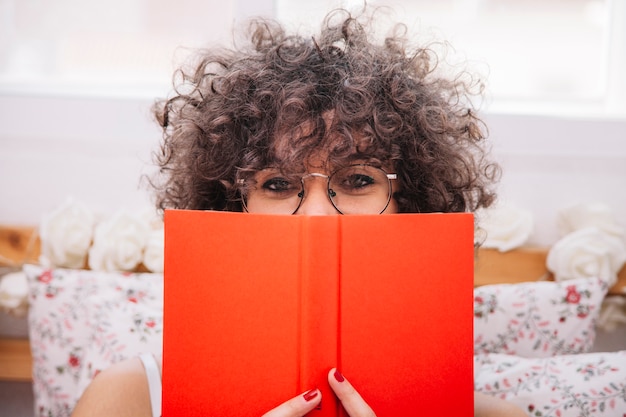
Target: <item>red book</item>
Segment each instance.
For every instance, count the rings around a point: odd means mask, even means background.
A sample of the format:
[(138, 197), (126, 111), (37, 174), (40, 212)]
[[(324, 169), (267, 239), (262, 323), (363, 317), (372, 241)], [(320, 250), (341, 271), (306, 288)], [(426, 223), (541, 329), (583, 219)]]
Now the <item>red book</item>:
[(309, 414), (320, 417), (346, 415), (327, 383), (327, 371), (336, 366), (364, 397), (379, 417), (419, 415), (473, 415), (473, 216), (469, 214), (405, 214), (362, 216), (290, 216), (173, 210), (165, 213), (165, 280), (163, 362), (163, 416), (259, 416), (292, 397), (317, 386), (322, 392), (322, 408)]

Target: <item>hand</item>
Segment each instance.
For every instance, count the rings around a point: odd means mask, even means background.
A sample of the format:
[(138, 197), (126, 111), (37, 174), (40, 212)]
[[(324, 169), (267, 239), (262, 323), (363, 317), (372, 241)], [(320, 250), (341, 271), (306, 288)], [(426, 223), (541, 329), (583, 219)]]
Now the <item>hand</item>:
[[(350, 417), (376, 417), (374, 412), (350, 383), (340, 372), (333, 368), (328, 375), (328, 382)], [(321, 401), (321, 392), (317, 389), (313, 389), (304, 393), (285, 402), (267, 413), (262, 417), (302, 417), (317, 407)]]
[(320, 403), (322, 398), (321, 393), (318, 389), (312, 389), (285, 402), (273, 409), (263, 415), (263, 417), (302, 417), (317, 407)]
[(334, 368), (329, 371), (328, 380), (331, 387), (342, 404), (347, 413), (351, 417), (376, 417), (375, 413), (345, 377), (337, 370)]

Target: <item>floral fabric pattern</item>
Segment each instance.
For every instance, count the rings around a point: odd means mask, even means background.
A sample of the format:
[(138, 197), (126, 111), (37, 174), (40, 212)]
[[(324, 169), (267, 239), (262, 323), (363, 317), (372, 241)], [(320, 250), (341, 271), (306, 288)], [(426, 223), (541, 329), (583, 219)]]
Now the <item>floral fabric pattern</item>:
[(515, 356), (499, 354), (476, 355), (474, 359), (475, 379), (475, 390), (504, 399), (516, 404), (531, 416), (540, 417), (587, 417), (591, 416), (614, 417), (623, 417), (626, 413), (626, 351), (557, 356), (549, 358), (523, 358)]
[[(598, 279), (582, 279), (560, 283), (546, 282), (482, 287), (475, 289), (475, 389), (517, 403), (531, 416), (540, 417), (597, 416), (623, 416), (626, 412), (626, 352), (567, 354), (585, 352), (593, 343), (594, 325), (607, 284)], [(29, 324), (33, 361), (33, 377), (36, 417), (69, 416), (80, 395), (97, 373), (114, 363), (144, 352), (160, 355), (162, 348), (163, 279), (161, 274), (118, 273), (49, 268), (28, 265), (23, 268), (29, 284)]]
[(160, 355), (162, 348), (162, 328), (163, 282), (161, 274), (120, 273), (65, 269), (48, 269), (40, 266), (28, 265), (23, 268), (29, 283), (29, 333), (33, 358), (33, 380), (36, 416), (69, 416), (76, 402), (93, 377), (101, 370), (119, 361), (146, 352)]
[(501, 353), (532, 358), (539, 358), (565, 354), (584, 353), (591, 349), (595, 338), (595, 327), (600, 311), (601, 304), (608, 290), (607, 282), (598, 278), (584, 278), (563, 282), (533, 282), (517, 284), (502, 284), (479, 287), (474, 290), (474, 354), (491, 353)]

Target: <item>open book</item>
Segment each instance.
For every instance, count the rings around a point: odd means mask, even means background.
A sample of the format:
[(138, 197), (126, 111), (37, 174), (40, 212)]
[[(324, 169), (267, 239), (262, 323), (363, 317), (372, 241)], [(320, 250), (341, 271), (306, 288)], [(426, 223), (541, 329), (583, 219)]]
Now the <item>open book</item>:
[(289, 216), (172, 210), (165, 212), (165, 277), (163, 366), (163, 416), (259, 416), (288, 399), (317, 386), (322, 392), (322, 407), (310, 414), (316, 416), (336, 416), (345, 414), (328, 385), (327, 373), (335, 365), (351, 382), (380, 417), (422, 415), (473, 415), (473, 216), (469, 214), (402, 214), (363, 216)]

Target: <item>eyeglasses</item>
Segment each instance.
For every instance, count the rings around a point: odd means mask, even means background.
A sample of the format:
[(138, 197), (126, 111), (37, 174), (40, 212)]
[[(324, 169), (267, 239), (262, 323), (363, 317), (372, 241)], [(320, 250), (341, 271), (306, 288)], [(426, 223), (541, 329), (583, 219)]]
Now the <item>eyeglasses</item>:
[(249, 179), (243, 179), (238, 182), (242, 187), (241, 191), (244, 209), (249, 213), (293, 214), (297, 212), (305, 197), (305, 180), (316, 177), (327, 178), (327, 196), (337, 211), (342, 214), (380, 214), (387, 208), (392, 196), (391, 180), (397, 179), (397, 175), (388, 173), (381, 168), (366, 164), (355, 164), (338, 169), (328, 176), (320, 173), (309, 173), (303, 176), (285, 174), (274, 168), (269, 168), (259, 171)]

